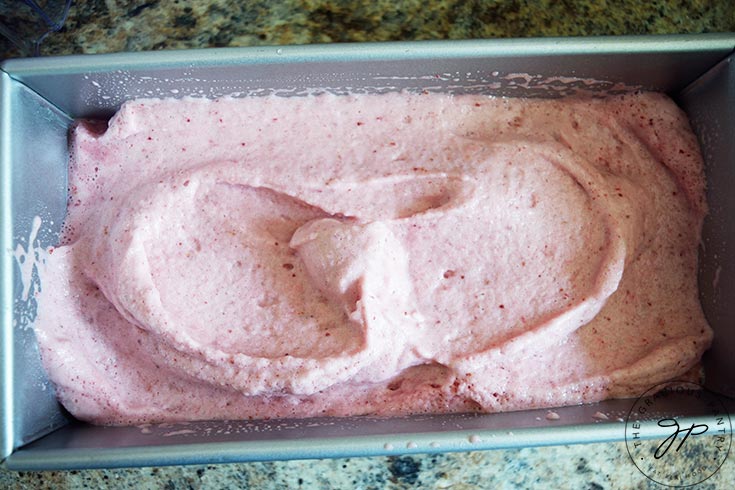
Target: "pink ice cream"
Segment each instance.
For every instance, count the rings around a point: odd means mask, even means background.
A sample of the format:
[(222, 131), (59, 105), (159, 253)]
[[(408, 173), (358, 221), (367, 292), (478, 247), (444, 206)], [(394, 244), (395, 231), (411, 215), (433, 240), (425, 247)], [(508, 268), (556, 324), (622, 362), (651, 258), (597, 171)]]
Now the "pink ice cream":
[(703, 166), (697, 143), (682, 112), (663, 95), (641, 94), (604, 99), (533, 100), (403, 93), (353, 96), (263, 97), (213, 100), (140, 100), (126, 103), (103, 130), (84, 122), (73, 133), (69, 207), (63, 242), (48, 258), (36, 327), (44, 361), (62, 403), (78, 418), (105, 425), (205, 419), (506, 410), (564, 405), (639, 394), (654, 384), (692, 372), (713, 337), (700, 308), (696, 281), (697, 247), (705, 207)]

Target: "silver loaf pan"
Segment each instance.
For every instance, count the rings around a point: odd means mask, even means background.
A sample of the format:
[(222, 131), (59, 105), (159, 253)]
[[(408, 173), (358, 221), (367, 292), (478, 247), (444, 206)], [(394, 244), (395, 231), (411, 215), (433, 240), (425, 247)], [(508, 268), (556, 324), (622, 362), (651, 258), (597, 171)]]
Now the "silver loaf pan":
[[(126, 428), (94, 427), (74, 420), (59, 406), (41, 365), (32, 327), (36, 298), (23, 302), (19, 267), (11, 251), (27, 244), (34, 215), (53, 225), (43, 227), (36, 242), (42, 246), (54, 245), (65, 214), (68, 128), (75, 117), (110, 117), (125, 100), (137, 97), (164, 97), (278, 94), (295, 95), (314, 88), (337, 93), (356, 91), (377, 92), (400, 89), (476, 92), (512, 96), (558, 96), (579, 88), (612, 92), (632, 87), (668, 92), (688, 113), (703, 146), (707, 165), (709, 209), (700, 256), (701, 297), (706, 314), (715, 331), (715, 343), (704, 359), (708, 389), (719, 394), (733, 414), (735, 384), (735, 260), (735, 201), (735, 72), (735, 34), (681, 36), (572, 38), (416, 42), (239, 48), (6, 60), (0, 73), (0, 369), (0, 455), (8, 469), (26, 470), (204, 463), (438, 452), (624, 440), (625, 418), (634, 400), (618, 400), (556, 409), (559, 420), (546, 420), (546, 410), (492, 414), (428, 415), (384, 419), (364, 417), (301, 420), (227, 421)], [(701, 409), (673, 398), (668, 408), (675, 413), (702, 416)], [(604, 80), (608, 83), (572, 83), (565, 77)], [(595, 418), (597, 411), (609, 415), (608, 421)]]

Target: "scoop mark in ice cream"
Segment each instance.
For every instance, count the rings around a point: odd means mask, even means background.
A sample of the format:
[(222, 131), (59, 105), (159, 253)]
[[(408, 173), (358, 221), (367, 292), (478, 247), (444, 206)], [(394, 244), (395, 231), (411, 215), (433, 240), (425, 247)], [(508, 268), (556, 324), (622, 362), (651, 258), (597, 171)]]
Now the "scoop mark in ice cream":
[(531, 100), (407, 94), (201, 100), (142, 100), (125, 103), (103, 134), (83, 122), (73, 131), (69, 210), (63, 242), (48, 259), (37, 329), (44, 361), (65, 407), (82, 419), (108, 424), (194, 419), (506, 410), (557, 406), (632, 394), (656, 381), (680, 375), (694, 368), (712, 338), (698, 302), (695, 276), (699, 231), (705, 211), (702, 159), (685, 117), (664, 95), (641, 94), (605, 99)]

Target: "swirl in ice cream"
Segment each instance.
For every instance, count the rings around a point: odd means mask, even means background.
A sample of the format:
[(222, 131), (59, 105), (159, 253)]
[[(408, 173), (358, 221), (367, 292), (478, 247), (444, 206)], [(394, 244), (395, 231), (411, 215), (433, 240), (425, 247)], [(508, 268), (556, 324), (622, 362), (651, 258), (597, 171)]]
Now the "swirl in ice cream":
[(45, 364), (64, 404), (78, 418), (108, 424), (197, 419), (506, 410), (563, 405), (633, 395), (658, 382), (692, 372), (712, 338), (697, 297), (696, 268), (699, 233), (705, 212), (703, 166), (697, 143), (682, 112), (662, 94), (632, 94), (604, 99), (523, 100), (482, 96), (398, 93), (378, 95), (232, 98), (213, 100), (137, 100), (126, 103), (103, 130), (91, 123), (80, 123), (73, 133), (69, 210), (62, 244), (49, 256), (36, 328)]

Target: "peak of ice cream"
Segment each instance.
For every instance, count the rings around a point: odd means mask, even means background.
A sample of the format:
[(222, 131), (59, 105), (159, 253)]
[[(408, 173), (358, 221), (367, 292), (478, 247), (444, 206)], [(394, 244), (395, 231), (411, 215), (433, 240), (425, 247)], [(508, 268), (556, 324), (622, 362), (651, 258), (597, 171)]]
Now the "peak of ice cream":
[(703, 167), (697, 144), (683, 113), (662, 94), (633, 94), (604, 99), (523, 100), (481, 96), (397, 93), (379, 95), (233, 98), (213, 100), (138, 100), (125, 103), (102, 135), (81, 123), (73, 132), (69, 209), (63, 242), (47, 260), (36, 328), (45, 364), (64, 405), (78, 418), (108, 425), (198, 419), (468, 411), (494, 411), (556, 406), (638, 394), (657, 382), (681, 376), (696, 366), (712, 335), (698, 303), (696, 275), (698, 234), (705, 211)]

